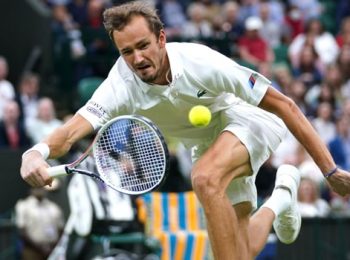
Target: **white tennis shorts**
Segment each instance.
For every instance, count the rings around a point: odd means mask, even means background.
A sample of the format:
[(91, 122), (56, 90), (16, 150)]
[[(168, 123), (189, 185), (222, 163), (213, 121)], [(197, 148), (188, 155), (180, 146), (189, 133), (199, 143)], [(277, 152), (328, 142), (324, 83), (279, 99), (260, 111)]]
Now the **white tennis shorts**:
[[(257, 192), (255, 184), (255, 179), (258, 171), (262, 164), (271, 156), (287, 133), (287, 128), (281, 119), (274, 115), (261, 109), (246, 103), (239, 103), (221, 112), (222, 130), (231, 132), (246, 146), (250, 156), (250, 161), (253, 172), (252, 176), (236, 178), (232, 181), (227, 189), (227, 193), (233, 205), (247, 201), (251, 202), (253, 209), (256, 209), (257, 205)], [(195, 161), (205, 152), (214, 140), (201, 144), (192, 149), (192, 158)]]

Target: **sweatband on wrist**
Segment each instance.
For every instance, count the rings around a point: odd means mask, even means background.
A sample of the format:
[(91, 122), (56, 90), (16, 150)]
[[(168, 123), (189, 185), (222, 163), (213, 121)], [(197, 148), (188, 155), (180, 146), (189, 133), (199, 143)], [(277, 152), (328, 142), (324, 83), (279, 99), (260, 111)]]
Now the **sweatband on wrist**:
[(330, 177), (335, 173), (336, 173), (336, 172), (338, 169), (338, 167), (336, 167), (328, 173), (324, 175), (325, 178), (329, 178)]
[(45, 143), (39, 143), (35, 145), (34, 146), (23, 153), (22, 158), (27, 154), (33, 151), (36, 151), (40, 153), (44, 159), (45, 160), (49, 157), (50, 151), (49, 146)]

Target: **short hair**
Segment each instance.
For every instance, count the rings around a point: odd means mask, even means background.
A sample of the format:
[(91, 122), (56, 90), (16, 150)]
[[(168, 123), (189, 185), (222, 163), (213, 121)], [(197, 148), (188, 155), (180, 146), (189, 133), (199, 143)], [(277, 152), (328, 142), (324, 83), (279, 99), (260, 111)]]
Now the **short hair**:
[(149, 4), (142, 1), (133, 1), (121, 5), (112, 7), (105, 10), (103, 14), (104, 22), (104, 26), (113, 42), (113, 34), (114, 30), (120, 31), (121, 30), (130, 23), (131, 19), (136, 16), (140, 16), (144, 17), (147, 22), (149, 26), (150, 31), (154, 33), (158, 39), (160, 32), (164, 27), (164, 26), (159, 17), (156, 10)]

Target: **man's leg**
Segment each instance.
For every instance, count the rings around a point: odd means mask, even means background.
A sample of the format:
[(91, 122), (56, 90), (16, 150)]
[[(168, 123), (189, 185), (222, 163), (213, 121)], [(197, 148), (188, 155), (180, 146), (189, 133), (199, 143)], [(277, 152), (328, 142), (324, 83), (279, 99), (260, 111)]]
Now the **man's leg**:
[(278, 168), (274, 190), (271, 196), (250, 219), (249, 232), (251, 250), (254, 256), (258, 255), (265, 245), (268, 237), (269, 232), (273, 224), (276, 233), (280, 241), (287, 244), (294, 242), (299, 233), (301, 225), (301, 217), (297, 205), (297, 193), (300, 181), (300, 173), (294, 166), (288, 165), (282, 165)]
[(196, 163), (193, 168), (191, 177), (194, 190), (197, 196), (202, 204), (207, 220), (208, 233), (215, 259), (223, 260), (242, 259), (252, 259), (249, 241), (249, 220), (251, 209), (250, 203), (241, 203), (233, 207), (231, 202), (226, 194), (226, 190), (230, 182), (235, 178), (251, 174), (250, 160), (248, 152), (246, 148), (239, 140), (236, 136), (229, 132), (223, 132), (218, 138)]

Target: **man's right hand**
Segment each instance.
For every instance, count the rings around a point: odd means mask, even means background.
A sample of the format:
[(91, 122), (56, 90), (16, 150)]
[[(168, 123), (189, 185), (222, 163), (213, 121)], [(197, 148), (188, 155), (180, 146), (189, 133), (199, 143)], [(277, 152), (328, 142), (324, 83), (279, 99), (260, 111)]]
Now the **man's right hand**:
[(331, 177), (327, 178), (327, 180), (331, 187), (333, 191), (342, 196), (350, 195), (350, 172), (348, 172), (344, 170), (338, 168), (336, 172)]
[(22, 163), (20, 171), (21, 175), (21, 176), (27, 183), (33, 187), (42, 187), (46, 185), (51, 185), (52, 181), (52, 179), (48, 174), (46, 169), (50, 166), (49, 165), (44, 159), (40, 153), (36, 151), (31, 151), (23, 156), (22, 159)]

